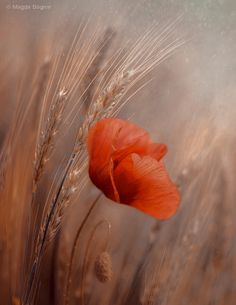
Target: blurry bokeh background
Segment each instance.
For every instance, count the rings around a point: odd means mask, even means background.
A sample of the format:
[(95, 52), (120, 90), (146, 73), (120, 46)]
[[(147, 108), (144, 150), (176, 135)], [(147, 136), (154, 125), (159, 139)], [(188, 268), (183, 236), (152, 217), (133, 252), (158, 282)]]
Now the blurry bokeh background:
[[(81, 275), (87, 243), (94, 226), (104, 218), (111, 223), (111, 234), (108, 247), (113, 261), (113, 280), (107, 284), (102, 284), (97, 281), (90, 266), (85, 282), (86, 304), (103, 304), (186, 305), (234, 305), (236, 301), (236, 225), (235, 221), (236, 209), (235, 203), (236, 165), (235, 121), (236, 113), (236, 2), (232, 0), (176, 0), (98, 0), (61, 1), (45, 0), (2, 0), (0, 4), (0, 32), (1, 72), (0, 94), (5, 97), (0, 99), (0, 141), (1, 147), (13, 118), (19, 82), (30, 66), (37, 66), (47, 52), (53, 52), (66, 44), (80, 21), (89, 19), (90, 35), (99, 24), (112, 29), (116, 37), (114, 48), (129, 41), (131, 45), (154, 24), (160, 31), (174, 22), (173, 38), (181, 38), (185, 43), (149, 75), (153, 80), (123, 108), (119, 116), (130, 119), (149, 131), (154, 141), (167, 143), (169, 150), (165, 163), (174, 181), (178, 184), (182, 197), (181, 206), (175, 218), (165, 222), (159, 222), (125, 206), (115, 204), (103, 197), (92, 214), (82, 234), (72, 281), (72, 294), (71, 304), (82, 304), (80, 291)], [(66, 215), (63, 227), (46, 259), (39, 296), (39, 304), (63, 304), (63, 287), (68, 259), (76, 229), (81, 222), (88, 206), (98, 191), (89, 184), (81, 198), (77, 198)], [(10, 259), (2, 254), (1, 271), (2, 290), (0, 296), (0, 304), (9, 304), (8, 273), (3, 267)], [(90, 246), (92, 263), (107, 239), (106, 226), (101, 226)], [(19, 295), (19, 280), (16, 276), (13, 280), (11, 295)], [(71, 138), (67, 136), (60, 144), (62, 154), (54, 160), (62, 160), (63, 152)], [(0, 245), (0, 254), (6, 248), (4, 238)], [(18, 263), (13, 252), (13, 265)], [(33, 9), (33, 5), (39, 5), (42, 9)], [(13, 275), (19, 267), (12, 267)]]

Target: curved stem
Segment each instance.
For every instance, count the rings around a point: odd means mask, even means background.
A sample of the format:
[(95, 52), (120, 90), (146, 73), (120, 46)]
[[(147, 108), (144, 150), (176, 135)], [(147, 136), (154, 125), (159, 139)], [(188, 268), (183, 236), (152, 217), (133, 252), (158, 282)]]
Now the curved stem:
[(80, 236), (80, 234), (86, 222), (92, 211), (96, 205), (96, 204), (99, 200), (102, 194), (99, 194), (95, 201), (92, 204), (86, 215), (81, 224), (76, 234), (74, 241), (70, 258), (69, 267), (67, 275), (65, 293), (65, 299), (64, 304), (67, 305), (69, 304), (69, 295), (71, 280), (71, 274), (74, 258), (76, 250), (77, 242)]
[(99, 221), (94, 228), (90, 236), (89, 240), (87, 244), (86, 253), (85, 251), (85, 256), (82, 269), (82, 274), (81, 279), (82, 277), (81, 284), (81, 291), (80, 289), (81, 295), (81, 304), (84, 305), (84, 279), (87, 268), (88, 256), (89, 249), (92, 241), (96, 232), (97, 228), (104, 223), (106, 223), (108, 226), (108, 233), (105, 246), (104, 248), (107, 249), (110, 233), (111, 229), (111, 225), (109, 221), (105, 219)]

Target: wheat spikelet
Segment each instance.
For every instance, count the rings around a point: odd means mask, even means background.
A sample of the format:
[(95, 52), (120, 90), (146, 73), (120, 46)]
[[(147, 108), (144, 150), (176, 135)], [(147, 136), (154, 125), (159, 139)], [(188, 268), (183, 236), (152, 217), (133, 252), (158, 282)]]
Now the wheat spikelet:
[(127, 89), (128, 86), (135, 76), (135, 72), (133, 71), (125, 72), (121, 71), (123, 72), (114, 79), (103, 91), (99, 96), (95, 102), (89, 107), (86, 117), (82, 126), (79, 130), (78, 135), (76, 141), (75, 151), (76, 153), (80, 152), (81, 148), (84, 144), (89, 130), (93, 124), (94, 124), (99, 120), (106, 117), (111, 116), (113, 109), (118, 106), (119, 101), (123, 94)]
[[(13, 120), (3, 145), (0, 155), (1, 163), (0, 168), (1, 172), (0, 179), (0, 185), (4, 186), (5, 174), (7, 169), (8, 163), (16, 147), (21, 133), (25, 123), (32, 124), (33, 129), (37, 127), (39, 121), (38, 116), (40, 112), (41, 108), (41, 104), (43, 100), (46, 88), (50, 66), (50, 62), (47, 60), (45, 60), (40, 67), (37, 73), (33, 73), (35, 79), (32, 85), (32, 91), (28, 98), (29, 100), (27, 106), (20, 102), (21, 99), (24, 99), (24, 93), (19, 89), (17, 105)], [(26, 122), (26, 118), (29, 116), (33, 122)]]
[(57, 134), (59, 125), (62, 118), (63, 112), (65, 106), (65, 102), (67, 98), (67, 93), (65, 89), (62, 89), (58, 94), (58, 96), (55, 102), (51, 107), (49, 115), (45, 132), (42, 133), (43, 140), (36, 152), (35, 161), (34, 179), (33, 182), (34, 184), (33, 191), (36, 191), (36, 187), (44, 169), (44, 167), (49, 158), (53, 148), (53, 142)]
[(96, 56), (90, 65), (86, 73), (83, 78), (82, 83), (82, 87), (85, 89), (81, 91), (84, 92), (82, 102), (85, 108), (85, 111), (88, 110), (91, 101), (97, 84), (99, 80), (99, 75), (103, 74), (102, 73), (102, 66), (106, 58), (107, 52), (108, 52), (110, 48), (115, 35), (114, 31), (112, 29), (108, 28), (105, 32), (98, 47)]

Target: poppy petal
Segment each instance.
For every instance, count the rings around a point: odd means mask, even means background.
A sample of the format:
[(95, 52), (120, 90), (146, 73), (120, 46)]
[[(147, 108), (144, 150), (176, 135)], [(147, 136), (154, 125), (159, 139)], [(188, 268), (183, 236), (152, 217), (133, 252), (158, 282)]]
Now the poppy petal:
[(146, 131), (127, 121), (113, 118), (108, 118), (100, 121), (93, 127), (90, 129), (87, 140), (87, 143), (90, 160), (89, 165), (89, 173), (91, 179), (96, 186), (103, 190), (104, 187), (110, 190), (111, 186), (110, 177), (110, 160), (113, 159), (114, 163), (119, 159), (121, 159), (134, 152), (144, 154), (147, 152), (149, 141), (149, 137)]
[(112, 184), (110, 178), (110, 165), (111, 155), (113, 150), (111, 142), (115, 135), (117, 131), (117, 126), (113, 124), (109, 124), (109, 129), (107, 124), (100, 124), (101, 121), (94, 126), (94, 127), (90, 129), (87, 140), (87, 144), (90, 158), (89, 163), (89, 174), (91, 179), (94, 184), (104, 192), (106, 196), (110, 197), (109, 193), (110, 195), (113, 189)]
[(179, 205), (179, 194), (175, 185), (171, 181), (162, 162), (160, 162), (149, 156), (142, 157), (136, 154), (132, 154), (121, 161), (114, 171), (114, 179), (120, 198), (121, 203), (127, 204), (136, 208), (158, 219), (166, 219), (174, 215)]
[(166, 156), (167, 150), (168, 150), (166, 145), (165, 144), (161, 144), (153, 143), (149, 145), (149, 151), (148, 155), (152, 157), (158, 161), (160, 161), (164, 156), (165, 154)]

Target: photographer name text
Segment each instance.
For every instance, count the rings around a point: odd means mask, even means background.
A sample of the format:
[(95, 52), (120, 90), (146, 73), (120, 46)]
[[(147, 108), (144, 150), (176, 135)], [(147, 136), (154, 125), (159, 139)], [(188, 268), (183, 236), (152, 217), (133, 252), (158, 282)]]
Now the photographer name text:
[(18, 4), (10, 4), (5, 7), (9, 10), (11, 10), (26, 11), (33, 10), (37, 10), (42, 11), (49, 10), (53, 7), (51, 5), (47, 5), (31, 4), (26, 4), (22, 5)]

